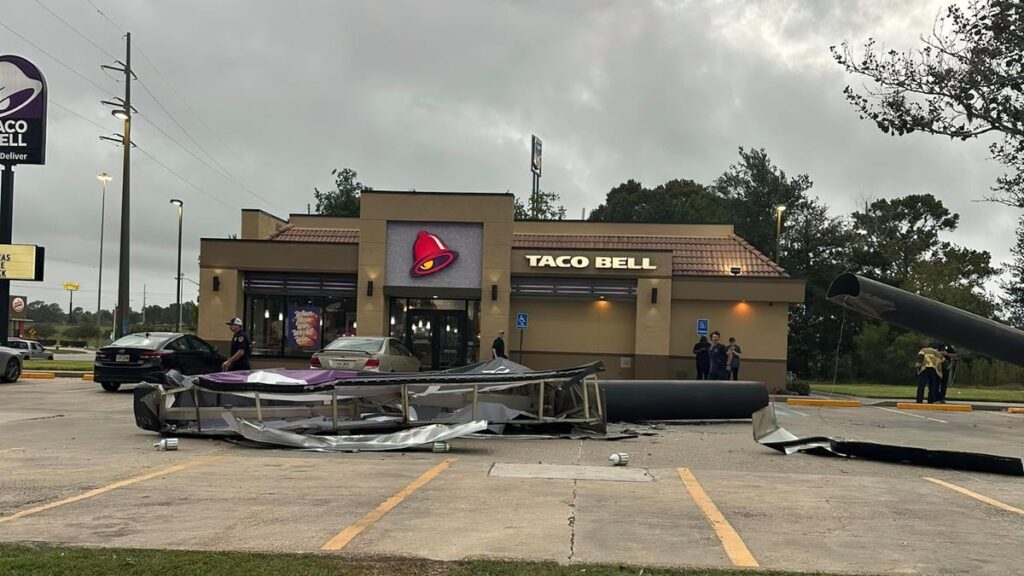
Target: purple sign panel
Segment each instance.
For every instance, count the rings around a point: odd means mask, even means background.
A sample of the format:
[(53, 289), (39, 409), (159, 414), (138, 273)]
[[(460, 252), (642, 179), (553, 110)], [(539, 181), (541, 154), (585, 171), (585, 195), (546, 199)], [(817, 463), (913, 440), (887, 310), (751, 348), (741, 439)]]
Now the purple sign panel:
[(45, 164), (45, 157), (47, 93), (46, 82), (38, 68), (27, 60), (18, 56), (2, 55), (0, 59), (0, 164), (12, 165), (17, 164)]

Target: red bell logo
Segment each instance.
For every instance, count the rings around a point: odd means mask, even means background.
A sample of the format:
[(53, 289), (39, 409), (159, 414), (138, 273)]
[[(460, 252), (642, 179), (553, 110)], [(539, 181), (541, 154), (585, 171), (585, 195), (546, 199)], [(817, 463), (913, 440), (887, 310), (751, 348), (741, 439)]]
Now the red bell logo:
[(446, 244), (437, 236), (425, 231), (420, 231), (413, 246), (414, 264), (409, 273), (413, 276), (425, 276), (440, 271), (454, 262), (458, 257), (458, 253), (448, 248)]

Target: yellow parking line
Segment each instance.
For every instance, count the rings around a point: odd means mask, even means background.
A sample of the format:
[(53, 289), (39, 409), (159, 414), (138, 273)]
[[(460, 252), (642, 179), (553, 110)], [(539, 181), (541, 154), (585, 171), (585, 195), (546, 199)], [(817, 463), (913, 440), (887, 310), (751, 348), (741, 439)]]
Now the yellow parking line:
[(423, 486), (439, 475), (453, 463), (457, 460), (450, 458), (433, 467), (396, 494), (381, 504), (375, 509), (364, 516), (352, 525), (346, 528), (320, 548), (325, 551), (336, 551), (342, 549), (364, 530), (373, 524)]
[(222, 456), (212, 456), (197, 459), (146, 474), (119, 481), (109, 485), (91, 490), (82, 494), (21, 511), (11, 515), (0, 517), (0, 523), (11, 521), (26, 516), (93, 497), (129, 485), (215, 461), (224, 457)]
[(977, 493), (970, 490), (942, 480), (930, 477), (923, 477), (923, 479), (955, 491), (995, 507), (1017, 514), (1024, 515), (1024, 510), (1015, 507), (1002, 502)]
[(759, 567), (758, 563), (754, 558), (741, 538), (721, 513), (714, 503), (706, 493), (690, 470), (686, 468), (677, 468), (678, 474), (691, 496), (711, 525), (722, 544), (725, 551), (733, 565), (739, 567)]

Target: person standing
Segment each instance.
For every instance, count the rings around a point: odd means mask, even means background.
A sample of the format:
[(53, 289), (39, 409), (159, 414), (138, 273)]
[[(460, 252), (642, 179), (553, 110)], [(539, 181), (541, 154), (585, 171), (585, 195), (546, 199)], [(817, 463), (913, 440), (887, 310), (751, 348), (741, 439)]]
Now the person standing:
[(953, 346), (946, 344), (940, 348), (943, 358), (940, 380), (938, 386), (937, 403), (946, 403), (946, 397), (949, 384), (951, 379), (953, 366), (956, 359), (956, 352)]
[(939, 387), (939, 382), (941, 377), (940, 372), (942, 369), (942, 354), (938, 349), (940, 345), (934, 344), (921, 349), (918, 354), (920, 358), (918, 365), (918, 384), (916, 396), (916, 403), (922, 403), (924, 396), (924, 391), (926, 386), (928, 391), (927, 398), (928, 404), (936, 403)]
[(498, 335), (492, 343), (492, 358), (495, 359), (501, 358), (502, 359), (508, 359), (505, 350), (505, 343), (503, 339), (505, 332), (504, 330), (499, 330)]
[(237, 371), (250, 370), (251, 342), (248, 336), (242, 329), (243, 323), (241, 318), (236, 317), (226, 322), (232, 332), (231, 349), (231, 355), (222, 365), (223, 371)]
[(698, 343), (694, 345), (693, 350), (696, 360), (697, 380), (704, 380), (708, 379), (710, 368), (710, 350), (711, 346), (706, 336), (701, 335)]
[(714, 380), (729, 380), (728, 369), (728, 349), (725, 345), (721, 343), (721, 335), (717, 330), (711, 333), (710, 370), (709, 379)]
[(742, 354), (741, 347), (736, 343), (736, 339), (733, 337), (729, 337), (729, 367), (731, 374), (731, 379), (735, 381), (738, 380), (738, 376)]

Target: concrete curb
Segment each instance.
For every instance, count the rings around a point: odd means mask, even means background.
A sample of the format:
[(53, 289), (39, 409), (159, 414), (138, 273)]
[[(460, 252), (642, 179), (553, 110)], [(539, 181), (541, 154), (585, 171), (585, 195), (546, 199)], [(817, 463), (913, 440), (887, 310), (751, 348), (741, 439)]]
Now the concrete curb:
[(921, 404), (914, 402), (898, 402), (896, 405), (897, 409), (908, 410), (937, 411), (962, 412), (969, 412), (973, 410), (972, 405), (960, 403), (954, 404)]
[(22, 378), (35, 379), (71, 378), (79, 378), (87, 380), (92, 380), (92, 372), (66, 371), (23, 371)]
[[(788, 403), (789, 399), (810, 399), (827, 400), (833, 397), (847, 399), (862, 402), (863, 407), (882, 407), (897, 408), (899, 403), (914, 403), (912, 399), (887, 399), (861, 398), (839, 394), (835, 394), (830, 397), (817, 395), (807, 396), (799, 396), (775, 394), (769, 396), (772, 402), (781, 403)], [(1024, 414), (1024, 404), (1003, 402), (959, 401), (955, 405), (966, 405), (971, 407), (972, 411), (994, 411)]]

